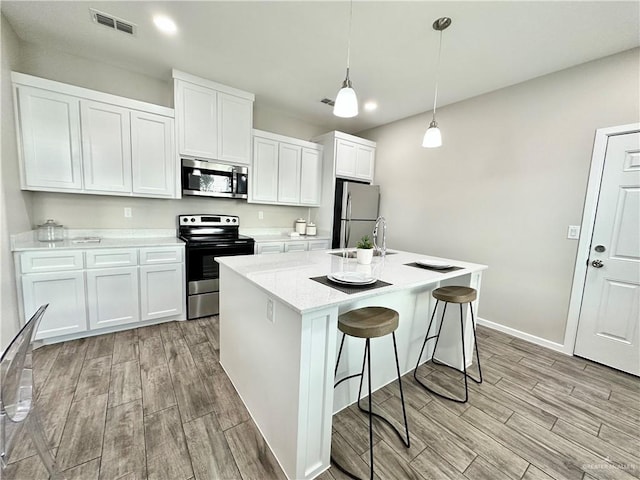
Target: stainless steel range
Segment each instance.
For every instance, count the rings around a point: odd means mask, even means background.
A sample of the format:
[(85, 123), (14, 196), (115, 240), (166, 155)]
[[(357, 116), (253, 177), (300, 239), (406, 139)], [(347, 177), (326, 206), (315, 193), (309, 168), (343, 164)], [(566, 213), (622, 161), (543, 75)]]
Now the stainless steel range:
[(178, 237), (186, 242), (187, 315), (188, 320), (206, 316), (214, 315), (219, 313), (219, 265), (213, 258), (221, 256), (246, 255), (254, 253), (254, 239), (239, 234), (239, 220), (238, 216), (213, 215), (179, 215), (178, 220)]

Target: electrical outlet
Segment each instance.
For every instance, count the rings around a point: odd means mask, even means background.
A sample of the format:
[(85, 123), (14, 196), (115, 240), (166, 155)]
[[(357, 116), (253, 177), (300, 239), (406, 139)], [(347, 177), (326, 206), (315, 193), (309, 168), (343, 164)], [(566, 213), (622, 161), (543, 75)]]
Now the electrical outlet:
[(269, 298), (267, 300), (267, 319), (272, 322), (274, 322), (274, 303), (273, 299)]
[(579, 239), (580, 237), (580, 226), (578, 225), (570, 225), (568, 228), (567, 238), (570, 239)]
[(258, 211), (258, 218), (259, 220), (263, 220), (264, 218), (264, 212), (262, 211)]
[(132, 211), (131, 207), (124, 207), (124, 217), (127, 218), (131, 218), (132, 216)]

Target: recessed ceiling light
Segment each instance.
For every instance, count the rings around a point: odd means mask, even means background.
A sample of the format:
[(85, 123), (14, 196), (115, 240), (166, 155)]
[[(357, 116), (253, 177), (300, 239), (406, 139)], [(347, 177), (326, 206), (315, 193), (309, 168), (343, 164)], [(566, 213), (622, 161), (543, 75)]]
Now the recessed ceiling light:
[(374, 101), (369, 101), (364, 104), (364, 109), (367, 111), (372, 111), (376, 110), (378, 106), (376, 102)]
[(158, 15), (153, 18), (153, 21), (157, 28), (164, 33), (169, 34), (175, 34), (177, 31), (177, 27), (174, 21), (170, 18), (166, 16)]

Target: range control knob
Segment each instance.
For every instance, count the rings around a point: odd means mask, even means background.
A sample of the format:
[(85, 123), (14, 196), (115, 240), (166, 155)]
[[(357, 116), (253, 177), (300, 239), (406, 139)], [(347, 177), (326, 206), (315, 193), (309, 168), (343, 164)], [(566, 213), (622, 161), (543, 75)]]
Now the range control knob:
[(185, 223), (189, 221), (188, 220), (187, 218), (183, 218), (183, 222)]
[(195, 222), (195, 218), (193, 217), (191, 217), (190, 221), (193, 222)]
[(235, 218), (234, 217), (232, 221), (234, 222), (232, 223), (237, 223), (237, 219)]
[(226, 218), (226, 222), (229, 223), (231, 220), (228, 218)]

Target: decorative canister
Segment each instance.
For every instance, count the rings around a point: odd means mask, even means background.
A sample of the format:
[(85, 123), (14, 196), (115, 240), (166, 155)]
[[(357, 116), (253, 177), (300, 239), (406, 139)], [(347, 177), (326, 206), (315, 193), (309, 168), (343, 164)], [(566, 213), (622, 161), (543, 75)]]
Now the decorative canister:
[(306, 230), (307, 224), (306, 226), (306, 221), (304, 218), (300, 218), (295, 221), (295, 231), (300, 234), (302, 235), (306, 234)]
[(37, 237), (38, 241), (45, 242), (55, 242), (64, 240), (64, 229), (63, 225), (57, 224), (53, 219), (49, 219), (43, 224), (37, 226)]
[(306, 227), (306, 235), (309, 236), (315, 236), (317, 232), (316, 231), (316, 226), (313, 222), (309, 222)]

